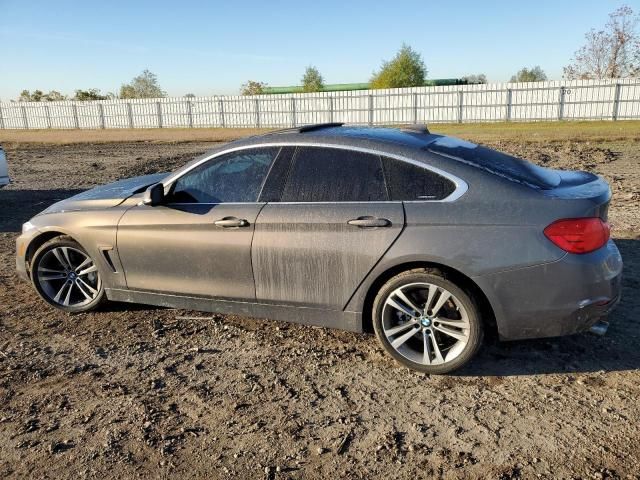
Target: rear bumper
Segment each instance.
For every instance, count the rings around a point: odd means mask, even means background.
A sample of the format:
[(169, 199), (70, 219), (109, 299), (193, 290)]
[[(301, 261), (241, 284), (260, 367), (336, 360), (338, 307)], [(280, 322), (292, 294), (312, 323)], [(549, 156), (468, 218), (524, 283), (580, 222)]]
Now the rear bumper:
[(476, 277), (474, 279), (487, 296), (494, 310), (500, 339), (511, 340), (568, 335), (588, 330), (599, 320), (609, 314), (619, 302), (621, 293), (622, 258), (614, 242), (610, 240), (605, 247), (585, 255), (568, 254), (552, 263)]

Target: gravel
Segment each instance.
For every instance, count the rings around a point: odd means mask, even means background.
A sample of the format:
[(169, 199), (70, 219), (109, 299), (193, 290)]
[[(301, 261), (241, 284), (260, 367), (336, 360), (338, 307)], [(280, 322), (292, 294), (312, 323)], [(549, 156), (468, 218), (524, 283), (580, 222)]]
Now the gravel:
[(23, 222), (55, 200), (91, 186), (126, 176), (173, 168), (212, 146), (204, 143), (161, 144), (129, 143), (46, 147), (25, 145), (7, 151), (14, 184), (0, 193), (0, 477), (103, 478), (174, 476), (200, 478), (481, 478), (637, 478), (640, 470), (640, 348), (640, 295), (639, 156), (634, 142), (600, 143), (565, 143), (530, 145), (503, 144), (499, 147), (553, 167), (587, 168), (606, 176), (616, 193), (611, 209), (614, 232), (625, 261), (623, 301), (613, 315), (609, 334), (601, 338), (586, 334), (563, 338), (487, 345), (470, 366), (453, 376), (427, 376), (406, 370), (385, 355), (373, 336), (233, 316), (115, 304), (91, 314), (68, 315), (50, 308), (14, 275), (14, 240)]

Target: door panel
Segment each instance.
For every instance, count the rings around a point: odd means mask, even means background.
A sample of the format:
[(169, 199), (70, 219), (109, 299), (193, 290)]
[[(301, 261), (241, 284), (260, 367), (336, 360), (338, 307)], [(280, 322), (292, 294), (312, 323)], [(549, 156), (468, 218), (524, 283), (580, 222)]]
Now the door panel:
[[(404, 210), (401, 202), (355, 202), (351, 203), (269, 203), (262, 209), (256, 223), (252, 252), (257, 301), (261, 301), (342, 310), (359, 284), (400, 234), (404, 224)], [(389, 219), (388, 226), (372, 227), (353, 225), (347, 222), (362, 218)], [(372, 224), (365, 221), (358, 224)]]
[(128, 288), (132, 289), (188, 295), (198, 295), (243, 300), (254, 300), (255, 292), (251, 261), (251, 244), (256, 218), (264, 204), (258, 203), (237, 204), (227, 203), (223, 204), (194, 204), (155, 206), (138, 205), (126, 212), (119, 223), (117, 237), (117, 248), (125, 273)]

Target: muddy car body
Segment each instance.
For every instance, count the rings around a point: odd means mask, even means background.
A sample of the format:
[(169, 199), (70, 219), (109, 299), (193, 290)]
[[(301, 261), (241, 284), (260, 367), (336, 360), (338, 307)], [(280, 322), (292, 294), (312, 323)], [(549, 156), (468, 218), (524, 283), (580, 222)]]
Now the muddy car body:
[(0, 146), (0, 188), (4, 187), (10, 183), (10, 179), (8, 173), (8, 168), (6, 156), (2, 146)]
[(440, 374), (460, 367), (474, 355), (487, 329), (496, 330), (501, 339), (510, 340), (572, 334), (592, 328), (619, 300), (622, 260), (605, 223), (611, 192), (605, 180), (585, 172), (548, 170), (472, 143), (429, 133), (425, 128), (397, 129), (350, 127), (331, 124), (297, 128), (233, 142), (200, 157), (174, 173), (133, 178), (90, 190), (53, 205), (26, 223), (17, 242), (17, 270), (23, 278), (32, 280), (39, 294), (52, 305), (72, 312), (93, 309), (104, 299), (263, 317), (357, 331), (374, 329), (384, 348), (404, 366)]

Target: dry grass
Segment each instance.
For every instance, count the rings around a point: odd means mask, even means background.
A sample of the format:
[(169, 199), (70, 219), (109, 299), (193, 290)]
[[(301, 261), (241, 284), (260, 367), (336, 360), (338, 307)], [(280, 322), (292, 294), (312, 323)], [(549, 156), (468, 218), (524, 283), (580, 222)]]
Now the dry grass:
[(186, 142), (225, 142), (248, 136), (267, 132), (270, 129), (236, 128), (208, 128), (204, 129), (173, 128), (169, 129), (117, 129), (95, 130), (0, 130), (0, 143), (18, 145), (27, 143), (50, 144), (55, 144), (59, 145), (68, 144), (91, 143), (95, 144), (106, 143), (127, 142), (179, 143)]
[[(590, 122), (556, 122), (510, 123), (454, 124), (435, 124), (430, 127), (433, 132), (457, 136), (477, 142), (513, 141), (523, 143), (578, 141), (614, 141), (619, 140), (640, 141), (640, 121)], [(0, 130), (0, 143), (18, 145), (27, 143), (54, 144), (137, 142), (172, 143), (191, 142), (224, 142), (247, 136), (268, 132), (271, 129), (235, 128), (216, 128), (192, 129), (177, 128), (173, 129), (121, 129), (99, 130)]]
[(583, 122), (550, 122), (504, 123), (458, 124), (451, 124), (433, 125), (429, 128), (434, 132), (465, 138), (477, 142), (485, 142), (512, 141), (520, 143), (581, 141), (597, 142), (602, 141), (640, 141), (640, 121), (585, 121)]

